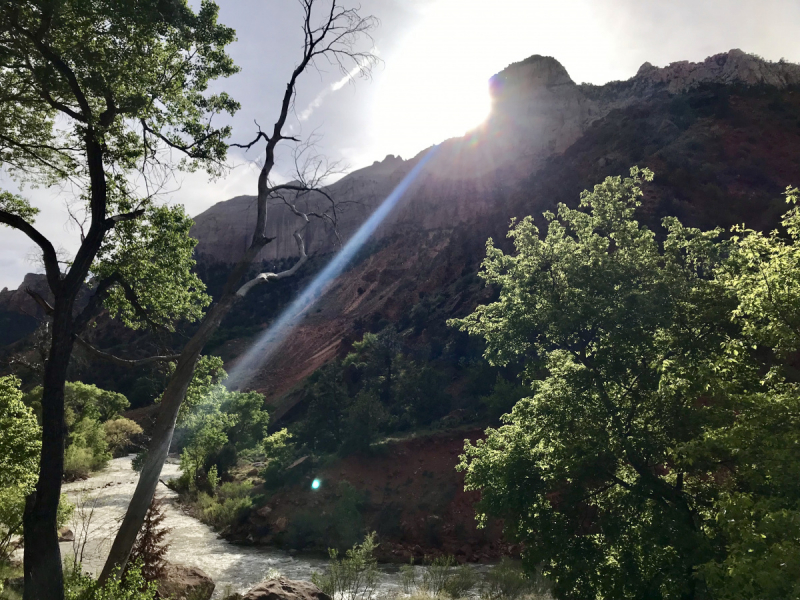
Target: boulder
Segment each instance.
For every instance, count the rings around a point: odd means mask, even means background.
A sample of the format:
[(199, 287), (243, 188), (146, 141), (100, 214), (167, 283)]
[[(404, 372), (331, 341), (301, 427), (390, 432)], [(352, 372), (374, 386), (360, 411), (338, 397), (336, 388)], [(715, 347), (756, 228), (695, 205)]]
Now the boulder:
[(62, 528), (58, 530), (58, 542), (70, 542), (74, 541), (75, 537), (73, 533), (70, 528), (66, 527), (62, 527)]
[(250, 590), (244, 595), (243, 600), (331, 600), (330, 596), (324, 593), (314, 585), (308, 582), (291, 580), (280, 578), (265, 581)]
[(158, 591), (160, 597), (175, 600), (210, 600), (215, 588), (212, 578), (199, 568), (180, 564), (167, 563), (164, 575), (159, 582)]

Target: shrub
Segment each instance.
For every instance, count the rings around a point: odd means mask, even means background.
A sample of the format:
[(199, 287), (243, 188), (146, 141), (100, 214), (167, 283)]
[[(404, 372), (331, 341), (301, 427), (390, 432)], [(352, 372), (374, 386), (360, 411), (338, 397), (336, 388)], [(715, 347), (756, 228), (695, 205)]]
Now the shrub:
[(74, 568), (66, 568), (64, 574), (64, 582), (65, 600), (157, 600), (157, 586), (155, 582), (149, 582), (143, 577), (140, 564), (134, 564), (126, 572), (124, 576), (120, 578), (118, 569), (102, 587), (90, 576), (83, 572), (80, 565)]
[(72, 474), (72, 479), (88, 477), (89, 472), (99, 470), (105, 467), (111, 458), (108, 448), (104, 426), (96, 419), (89, 417), (83, 417), (70, 423), (69, 410), (68, 415), (67, 421), (70, 429), (67, 451), (65, 455), (65, 463), (72, 450), (71, 463), (74, 468), (68, 471), (65, 464), (65, 479)]
[(220, 479), (218, 473), (217, 466), (213, 465), (208, 471), (207, 476), (207, 480), (210, 488), (212, 492), (215, 492), (220, 483)]
[(21, 528), (25, 497), (34, 487), (36, 482), (41, 443), (41, 432), (33, 411), (23, 403), (17, 377), (0, 377), (0, 560), (6, 558), (11, 549), (11, 543)]
[(65, 452), (64, 459), (64, 480), (71, 481), (88, 478), (94, 463), (94, 458), (91, 452), (88, 448), (73, 445), (68, 447)]
[(329, 531), (330, 521), (329, 517), (321, 515), (319, 511), (302, 511), (295, 515), (290, 522), (283, 541), (283, 545), (287, 547), (301, 550), (314, 547), (319, 548), (323, 542), (329, 537)]
[(364, 533), (364, 524), (361, 512), (366, 502), (366, 495), (358, 490), (346, 481), (341, 481), (338, 486), (339, 496), (332, 512), (332, 523), (334, 536), (339, 549), (343, 549), (354, 546)]
[(200, 492), (197, 498), (196, 505), (200, 512), (201, 520), (219, 529), (223, 529), (237, 523), (247, 515), (252, 507), (253, 501), (249, 494), (252, 490), (252, 482), (231, 482), (222, 484), (217, 490), (216, 497)]
[(248, 497), (251, 493), (253, 489), (253, 484), (247, 480), (242, 482), (227, 482), (220, 485), (217, 491), (217, 498), (222, 500), (233, 499)]
[(249, 498), (233, 498), (223, 501), (222, 503), (216, 502), (211, 503), (203, 511), (202, 517), (204, 521), (219, 529), (223, 529), (239, 522), (252, 507), (252, 500)]
[(542, 583), (534, 579), (529, 578), (523, 571), (512, 562), (507, 559), (503, 559), (500, 564), (496, 566), (485, 574), (481, 585), (480, 596), (482, 600), (514, 600), (532, 592), (542, 592), (544, 587)]
[(357, 544), (347, 551), (344, 558), (340, 558), (337, 549), (329, 549), (330, 562), (325, 572), (321, 575), (317, 573), (312, 573), (312, 582), (324, 592), (333, 598), (341, 598), (341, 600), (368, 600), (373, 596), (377, 586), (378, 578), (378, 570), (376, 560), (373, 555), (376, 535), (374, 531), (366, 536), (362, 544)]
[(435, 596), (442, 594), (444, 592), (446, 583), (450, 573), (451, 568), (455, 565), (455, 560), (453, 556), (448, 555), (434, 558), (425, 568), (422, 579), (422, 589)]
[(284, 428), (264, 438), (261, 444), (262, 449), (267, 461), (267, 465), (261, 475), (264, 480), (265, 487), (270, 488), (278, 487), (284, 483), (286, 475), (286, 470), (295, 454), (295, 445), (291, 443), (292, 435)]
[(105, 435), (109, 450), (113, 456), (120, 456), (125, 453), (134, 436), (142, 434), (144, 430), (135, 422), (126, 418), (122, 417), (107, 421), (103, 424)]
[(443, 587), (443, 593), (455, 599), (464, 597), (478, 582), (478, 576), (474, 569), (468, 565), (461, 565), (455, 569), (453, 573), (448, 576)]
[(412, 594), (418, 587), (417, 571), (413, 563), (414, 561), (413, 556), (409, 564), (405, 564), (400, 567), (400, 574), (404, 592), (406, 594)]

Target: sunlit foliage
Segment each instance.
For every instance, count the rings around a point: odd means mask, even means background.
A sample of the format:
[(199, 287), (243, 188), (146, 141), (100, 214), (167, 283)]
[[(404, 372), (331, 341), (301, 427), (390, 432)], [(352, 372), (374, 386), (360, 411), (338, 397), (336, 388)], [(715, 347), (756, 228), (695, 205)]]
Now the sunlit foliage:
[(674, 218), (665, 219), (662, 239), (634, 218), (650, 171), (633, 168), (630, 178), (611, 177), (582, 196), (580, 210), (559, 205), (557, 214), (546, 213), (546, 234), (529, 217), (511, 227), (516, 253), (508, 256), (489, 241), (481, 275), (501, 292), (498, 299), (453, 324), (487, 340), (486, 358), (498, 366), (522, 360), (531, 395), (518, 401), (502, 427), (488, 430), (486, 439), (467, 445), (459, 467), (466, 472), (467, 489), (481, 489), (480, 517), (502, 516), (509, 532), (525, 543), (525, 565), (532, 572), (540, 566), (553, 582), (555, 595), (564, 598), (775, 598), (795, 597), (800, 566), (799, 392), (794, 371), (786, 358), (799, 342), (796, 282), (800, 276), (797, 209), (791, 209), (783, 221), (789, 238), (736, 228), (733, 239), (721, 240), (721, 232), (685, 228)]

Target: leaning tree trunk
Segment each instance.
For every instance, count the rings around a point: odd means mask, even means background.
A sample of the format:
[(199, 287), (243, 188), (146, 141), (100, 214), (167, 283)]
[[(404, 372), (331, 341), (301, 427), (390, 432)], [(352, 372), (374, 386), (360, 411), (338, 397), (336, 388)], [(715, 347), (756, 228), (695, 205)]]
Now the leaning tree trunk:
[(268, 240), (265, 238), (254, 242), (229, 278), (222, 296), (205, 317), (200, 327), (187, 344), (181, 354), (174, 372), (162, 397), (159, 412), (137, 486), (122, 523), (113, 543), (99, 580), (104, 583), (117, 569), (124, 570), (136, 539), (155, 492), (163, 465), (168, 455), (180, 407), (193, 377), (196, 364), (205, 345), (239, 297), (234, 291), (234, 287), (244, 274), (251, 262)]
[(54, 310), (51, 347), (44, 371), (42, 402), (42, 444), (38, 482), (35, 490), (27, 499), (23, 518), (24, 528), (24, 600), (62, 600), (64, 596), (61, 556), (56, 526), (63, 470), (66, 427), (64, 420), (64, 384), (72, 350), (71, 320), (72, 302), (56, 299)]

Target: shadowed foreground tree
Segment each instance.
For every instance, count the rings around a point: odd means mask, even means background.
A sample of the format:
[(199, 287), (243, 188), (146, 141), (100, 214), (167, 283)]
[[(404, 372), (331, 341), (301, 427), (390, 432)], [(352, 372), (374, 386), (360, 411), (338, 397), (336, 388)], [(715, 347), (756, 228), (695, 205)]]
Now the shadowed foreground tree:
[[(357, 49), (362, 42), (370, 41), (369, 32), (378, 23), (374, 17), (361, 17), (356, 9), (342, 7), (338, 1), (301, 0), (303, 40), (302, 56), (290, 76), (271, 133), (259, 129), (253, 141), (238, 147), (250, 149), (263, 141), (265, 145), (262, 164), (257, 183), (257, 215), (251, 243), (231, 271), (219, 296), (203, 319), (201, 325), (182, 350), (161, 400), (160, 409), (137, 486), (100, 578), (103, 582), (118, 568), (124, 568), (156, 488), (160, 472), (169, 450), (177, 418), (203, 349), (230, 309), (256, 285), (292, 276), (308, 260), (302, 233), (310, 218), (318, 218), (336, 225), (336, 206), (333, 200), (320, 186), (321, 179), (329, 173), (322, 162), (297, 160), (298, 169), (296, 182), (275, 185), (271, 179), (278, 145), (286, 139), (300, 144), (300, 155), (306, 147), (298, 139), (285, 134), (287, 120), (292, 109), (298, 80), (307, 70), (330, 64), (346, 74), (368, 75), (377, 58), (370, 52)], [(242, 285), (242, 280), (254, 259), (271, 240), (266, 234), (268, 201), (281, 198), (301, 222), (301, 228), (294, 233), (300, 256), (290, 269), (278, 273), (262, 273)]]
[(166, 556), (169, 546), (166, 537), (172, 530), (164, 525), (166, 507), (163, 499), (154, 496), (146, 515), (130, 557), (130, 563), (141, 564), (141, 575), (147, 582), (158, 582), (164, 574), (167, 565)]
[[(504, 519), (507, 530), (525, 544), (524, 561), (531, 573), (541, 567), (553, 583), (556, 597), (568, 599), (777, 599), (797, 597), (800, 588), (800, 386), (790, 360), (800, 347), (800, 214), (795, 206), (783, 219), (787, 238), (738, 229), (730, 240), (720, 241), (721, 230), (706, 232), (683, 227), (675, 218), (664, 219), (664, 242), (634, 218), (643, 182), (653, 174), (633, 168), (631, 178), (610, 178), (581, 196), (581, 210), (559, 205), (557, 215), (547, 213), (547, 234), (541, 234), (530, 217), (511, 227), (516, 253), (508, 256), (489, 242), (481, 276), (501, 290), (499, 299), (452, 323), (487, 340), (486, 358), (498, 366), (521, 359), (532, 394), (517, 403), (500, 428), (487, 430), (487, 439), (467, 444), (460, 464), (468, 489), (481, 491), (479, 519), (491, 515)], [(788, 191), (789, 199), (796, 202), (797, 190)]]
[[(73, 347), (80, 334), (104, 305), (130, 326), (169, 326), (173, 320), (197, 318), (208, 301), (200, 281), (191, 273), (193, 241), (186, 236), (191, 223), (181, 208), (159, 206), (154, 201), (176, 167), (205, 168), (215, 175), (224, 167), (228, 129), (211, 126), (212, 115), (235, 112), (237, 106), (226, 94), (207, 94), (208, 82), (237, 71), (224, 49), (234, 38), (233, 30), (217, 24), (217, 6), (204, 0), (196, 14), (184, 0), (7, 0), (0, 5), (0, 165), (20, 183), (60, 184), (77, 191), (77, 199), (68, 207), (81, 233), (81, 245), (67, 263), (61, 260), (53, 243), (34, 226), (35, 209), (20, 196), (0, 190), (0, 223), (25, 233), (40, 249), (53, 305), (29, 291), (53, 321), (42, 386), (42, 449), (38, 481), (25, 509), (24, 599), (59, 600), (64, 594), (56, 523), (64, 457), (64, 383)], [(86, 308), (78, 313), (74, 301), (86, 280), (93, 280), (93, 293)], [(184, 157), (181, 163), (172, 162), (172, 155)]]

